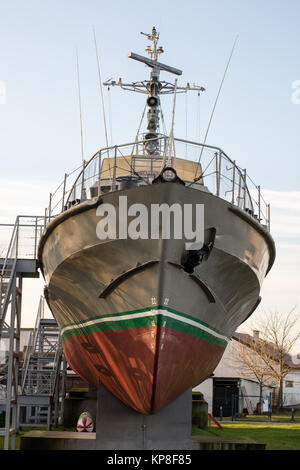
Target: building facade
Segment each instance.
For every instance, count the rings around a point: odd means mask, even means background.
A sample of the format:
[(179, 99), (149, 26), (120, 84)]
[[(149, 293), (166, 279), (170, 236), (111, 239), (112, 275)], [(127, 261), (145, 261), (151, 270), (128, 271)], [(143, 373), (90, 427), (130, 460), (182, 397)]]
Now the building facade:
[[(264, 381), (264, 385), (261, 390), (259, 382), (255, 376), (243, 362), (239, 356), (238, 348), (240, 346), (241, 334), (235, 334), (229, 343), (220, 362), (216, 368), (212, 376), (193, 389), (194, 392), (202, 392), (208, 404), (208, 412), (217, 417), (221, 415), (226, 416), (231, 416), (233, 412), (250, 414), (261, 411), (267, 412), (269, 408), (269, 403), (275, 402), (278, 392), (278, 385), (273, 379), (267, 378)], [(286, 360), (291, 369), (283, 380), (283, 407), (300, 407), (300, 361), (293, 361), (291, 356), (287, 355)], [(242, 335), (244, 340), (251, 338), (250, 345), (254, 338), (249, 335)], [(253, 360), (257, 360), (254, 353), (253, 351)], [(273, 364), (277, 365), (275, 359)]]

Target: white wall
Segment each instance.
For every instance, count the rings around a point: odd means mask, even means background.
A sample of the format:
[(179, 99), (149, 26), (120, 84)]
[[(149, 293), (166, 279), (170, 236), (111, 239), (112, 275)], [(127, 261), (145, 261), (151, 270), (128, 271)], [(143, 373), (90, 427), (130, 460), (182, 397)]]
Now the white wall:
[(241, 377), (241, 371), (235, 358), (235, 340), (231, 340), (228, 344), (227, 348), (226, 348), (221, 360), (214, 371), (215, 377), (226, 377), (237, 378)]
[[(233, 338), (229, 343), (220, 362), (214, 371), (214, 378), (241, 378), (241, 387), (245, 386), (247, 395), (257, 395), (257, 397), (249, 397), (254, 411), (259, 400), (259, 384), (255, 381), (254, 377), (250, 377), (241, 367), (240, 362), (236, 359), (237, 349), (237, 342)], [(208, 404), (208, 412), (212, 414), (213, 402), (213, 378), (209, 378), (192, 390), (194, 391), (200, 391), (203, 395)], [(264, 387), (263, 392), (263, 397), (269, 396), (270, 391), (273, 391), (272, 387)], [(241, 400), (240, 399), (239, 410), (241, 413), (242, 408), (246, 408), (246, 403), (245, 399)], [(299, 386), (300, 384), (300, 375), (298, 375)], [(300, 403), (300, 395), (299, 399), (298, 403)], [(288, 389), (290, 392), (292, 389)]]
[[(283, 385), (283, 402), (284, 406), (300, 405), (300, 370), (296, 370), (288, 373), (284, 380)], [(293, 387), (286, 387), (286, 381), (292, 381), (293, 383)]]
[(208, 405), (208, 413), (212, 413), (213, 397), (213, 380), (212, 378), (208, 378), (203, 382), (199, 385), (194, 388), (193, 387), (193, 391), (203, 393), (204, 399), (207, 401)]
[[(260, 393), (260, 388), (258, 383), (245, 379), (241, 379), (241, 390), (242, 392), (242, 387), (245, 387), (245, 391), (249, 401), (251, 403), (253, 411), (255, 411), (257, 407), (258, 402), (260, 401), (259, 397)], [(271, 387), (263, 387), (263, 389), (262, 393), (263, 399), (269, 398), (270, 392), (274, 393)], [(243, 408), (247, 408), (246, 398), (241, 399), (240, 408), (241, 412)]]

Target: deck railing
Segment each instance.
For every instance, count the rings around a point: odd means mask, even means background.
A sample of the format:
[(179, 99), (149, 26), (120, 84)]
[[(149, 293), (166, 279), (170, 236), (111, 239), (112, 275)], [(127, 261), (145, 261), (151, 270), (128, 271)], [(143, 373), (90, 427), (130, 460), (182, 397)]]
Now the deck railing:
[[(45, 210), (45, 217), (47, 221), (73, 205), (108, 191), (114, 191), (119, 188), (119, 176), (138, 176), (141, 184), (150, 184), (165, 166), (171, 166), (175, 168), (179, 158), (194, 162), (194, 172), (189, 174), (189, 178), (185, 180), (187, 186), (204, 185), (213, 194), (228, 201), (246, 212), (260, 223), (268, 230), (270, 230), (270, 206), (263, 198), (260, 186), (255, 184), (244, 169), (240, 168), (221, 148), (176, 138), (160, 135), (154, 139), (146, 140), (143, 135), (140, 140), (120, 145), (103, 148), (96, 152), (88, 161), (65, 176), (63, 180), (54, 192), (50, 194), (48, 206)], [(146, 152), (146, 148), (151, 140), (156, 141), (157, 152), (151, 155)]]

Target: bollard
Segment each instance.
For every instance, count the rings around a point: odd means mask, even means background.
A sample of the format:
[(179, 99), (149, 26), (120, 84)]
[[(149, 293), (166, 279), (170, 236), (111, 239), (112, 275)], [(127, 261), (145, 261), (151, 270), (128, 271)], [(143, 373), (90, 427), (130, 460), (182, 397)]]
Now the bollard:
[(219, 417), (221, 422), (223, 419), (223, 408), (224, 407), (220, 406), (220, 412)]

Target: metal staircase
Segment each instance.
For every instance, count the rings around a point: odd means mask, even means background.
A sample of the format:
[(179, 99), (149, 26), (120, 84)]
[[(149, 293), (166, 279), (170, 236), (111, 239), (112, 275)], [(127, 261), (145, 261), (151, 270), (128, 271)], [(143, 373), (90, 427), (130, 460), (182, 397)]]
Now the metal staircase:
[(39, 277), (37, 257), (37, 250), (39, 239), (44, 229), (46, 222), (45, 217), (33, 216), (17, 216), (15, 224), (0, 224), (1, 229), (12, 231), (5, 258), (0, 258), (0, 339), (7, 338), (9, 343), (8, 352), (0, 371), (0, 411), (5, 411), (5, 427), (0, 429), (0, 436), (4, 435), (4, 449), (15, 448), (15, 437), (18, 426), (18, 408), (20, 345), (21, 311), (23, 278), (35, 278)]
[(50, 429), (51, 423), (57, 424), (58, 416), (62, 415), (63, 399), (65, 391), (65, 380), (66, 364), (64, 360), (60, 338), (58, 325), (54, 319), (44, 318), (44, 297), (41, 296), (34, 330), (31, 333), (25, 356), (22, 372), (22, 378), (21, 393), (19, 399), (19, 408), (25, 408), (21, 412), (19, 425), (39, 425), (47, 423), (47, 428)]

